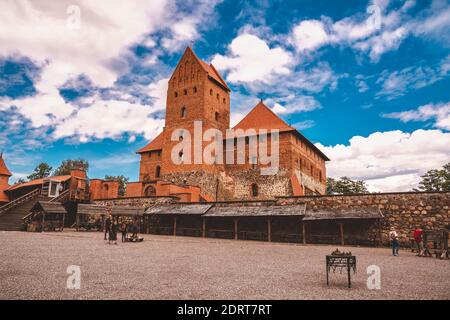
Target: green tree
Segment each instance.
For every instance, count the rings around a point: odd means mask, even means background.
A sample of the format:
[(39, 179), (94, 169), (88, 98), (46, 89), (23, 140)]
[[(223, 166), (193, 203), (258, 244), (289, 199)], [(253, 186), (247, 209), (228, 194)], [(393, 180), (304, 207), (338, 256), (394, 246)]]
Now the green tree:
[(89, 167), (89, 164), (87, 160), (81, 159), (69, 159), (62, 161), (62, 162), (58, 168), (54, 171), (53, 175), (58, 176), (65, 175), (69, 175), (71, 170), (82, 170), (87, 172)]
[(345, 176), (338, 179), (331, 178), (327, 178), (327, 186), (326, 190), (327, 194), (341, 194), (346, 195), (357, 194), (368, 193), (367, 184), (362, 180), (353, 180)]
[(421, 180), (417, 189), (413, 189), (413, 191), (450, 191), (450, 162), (444, 165), (442, 169), (434, 169), (427, 171), (422, 177), (421, 175), (422, 180)]
[(120, 196), (124, 196), (126, 191), (126, 185), (129, 181), (129, 178), (124, 176), (124, 175), (115, 176), (105, 175), (105, 180), (119, 181), (119, 194)]
[(52, 167), (48, 164), (44, 162), (42, 162), (36, 167), (32, 173), (28, 176), (27, 177), (28, 180), (34, 180), (48, 177), (51, 175)]

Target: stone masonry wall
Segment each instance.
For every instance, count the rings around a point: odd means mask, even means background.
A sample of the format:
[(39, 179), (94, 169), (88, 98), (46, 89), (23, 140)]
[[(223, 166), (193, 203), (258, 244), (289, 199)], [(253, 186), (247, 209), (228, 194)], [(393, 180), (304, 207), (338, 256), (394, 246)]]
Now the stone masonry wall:
[(114, 206), (121, 206), (130, 207), (134, 206), (139, 207), (149, 207), (153, 205), (160, 204), (165, 204), (177, 202), (177, 197), (131, 197), (127, 198), (123, 198), (111, 199), (101, 199), (92, 201), (93, 204), (111, 207)]
[(402, 237), (402, 241), (406, 243), (411, 236), (413, 231), (418, 227), (427, 226), (431, 229), (440, 229), (450, 225), (450, 192), (442, 193), (419, 193), (412, 192), (408, 193), (386, 193), (344, 196), (340, 195), (326, 196), (310, 196), (290, 198), (278, 198), (278, 204), (287, 205), (294, 203), (306, 203), (307, 208), (316, 209), (324, 208), (337, 209), (342, 209), (354, 207), (363, 207), (378, 206), (385, 217), (382, 222), (382, 230), (383, 242), (387, 243), (389, 230), (393, 225)]

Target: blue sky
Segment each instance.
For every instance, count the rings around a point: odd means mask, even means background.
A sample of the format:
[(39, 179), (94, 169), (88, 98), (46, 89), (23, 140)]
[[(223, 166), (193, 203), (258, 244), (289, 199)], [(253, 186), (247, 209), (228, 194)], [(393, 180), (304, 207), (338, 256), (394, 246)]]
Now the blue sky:
[(426, 170), (440, 167), (450, 160), (450, 3), (442, 0), (406, 1), (382, 0), (360, 1), (260, 1), (256, 3), (236, 0), (214, 1), (199, 0), (179, 1), (163, 0), (147, 1), (39, 1), (3, 1), (0, 21), (0, 145), (9, 168), (14, 174), (13, 181), (30, 173), (39, 162), (44, 161), (55, 167), (66, 158), (86, 158), (91, 164), (90, 177), (124, 174), (134, 180), (138, 177), (138, 156), (134, 153), (159, 132), (164, 124), (165, 92), (168, 78), (187, 45), (191, 45), (200, 58), (215, 65), (232, 89), (232, 122), (237, 123), (261, 98), (282, 118), (296, 127), (332, 159), (327, 167), (329, 176), (339, 177), (344, 175), (366, 180), (373, 191), (405, 191), (411, 189)]

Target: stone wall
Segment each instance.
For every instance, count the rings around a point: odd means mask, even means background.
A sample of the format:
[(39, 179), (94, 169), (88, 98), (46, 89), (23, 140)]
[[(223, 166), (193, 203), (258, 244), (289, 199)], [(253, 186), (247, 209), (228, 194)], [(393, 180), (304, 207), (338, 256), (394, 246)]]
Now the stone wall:
[(109, 199), (100, 199), (92, 201), (92, 204), (112, 207), (113, 206), (128, 206), (145, 207), (149, 207), (156, 204), (165, 204), (177, 202), (177, 197), (131, 197), (125, 198)]
[(394, 226), (399, 233), (403, 236), (402, 241), (407, 242), (413, 232), (417, 227), (426, 226), (431, 229), (440, 229), (450, 225), (450, 192), (434, 193), (422, 193), (408, 192), (406, 193), (386, 193), (344, 196), (340, 195), (326, 196), (317, 196), (287, 197), (278, 199), (278, 203), (284, 205), (288, 205), (292, 203), (306, 203), (307, 207), (312, 209), (329, 208), (342, 209), (354, 207), (363, 207), (378, 206), (385, 217), (382, 222), (382, 234), (384, 243), (388, 242), (388, 235), (390, 227)]

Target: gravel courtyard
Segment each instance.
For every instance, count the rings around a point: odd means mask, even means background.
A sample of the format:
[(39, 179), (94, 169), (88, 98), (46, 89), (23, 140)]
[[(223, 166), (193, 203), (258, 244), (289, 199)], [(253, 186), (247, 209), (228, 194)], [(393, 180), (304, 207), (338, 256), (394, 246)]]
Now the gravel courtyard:
[[(406, 250), (400, 251), (400, 257), (391, 257), (389, 249), (350, 247), (340, 249), (349, 250), (357, 256), (358, 272), (353, 276), (353, 288), (346, 288), (346, 273), (331, 274), (331, 285), (326, 287), (325, 256), (334, 250), (337, 246), (311, 246), (258, 242), (146, 235), (143, 243), (120, 243), (116, 245), (106, 245), (100, 233), (65, 231), (49, 233), (0, 232), (1, 251), (0, 268), (0, 299), (422, 299), (450, 299), (450, 261), (431, 258), (419, 258)], [(381, 267), (381, 290), (368, 290), (366, 284), (367, 276), (366, 269), (370, 264)], [(81, 288), (69, 290), (66, 286), (68, 265), (78, 265), (81, 269)]]

